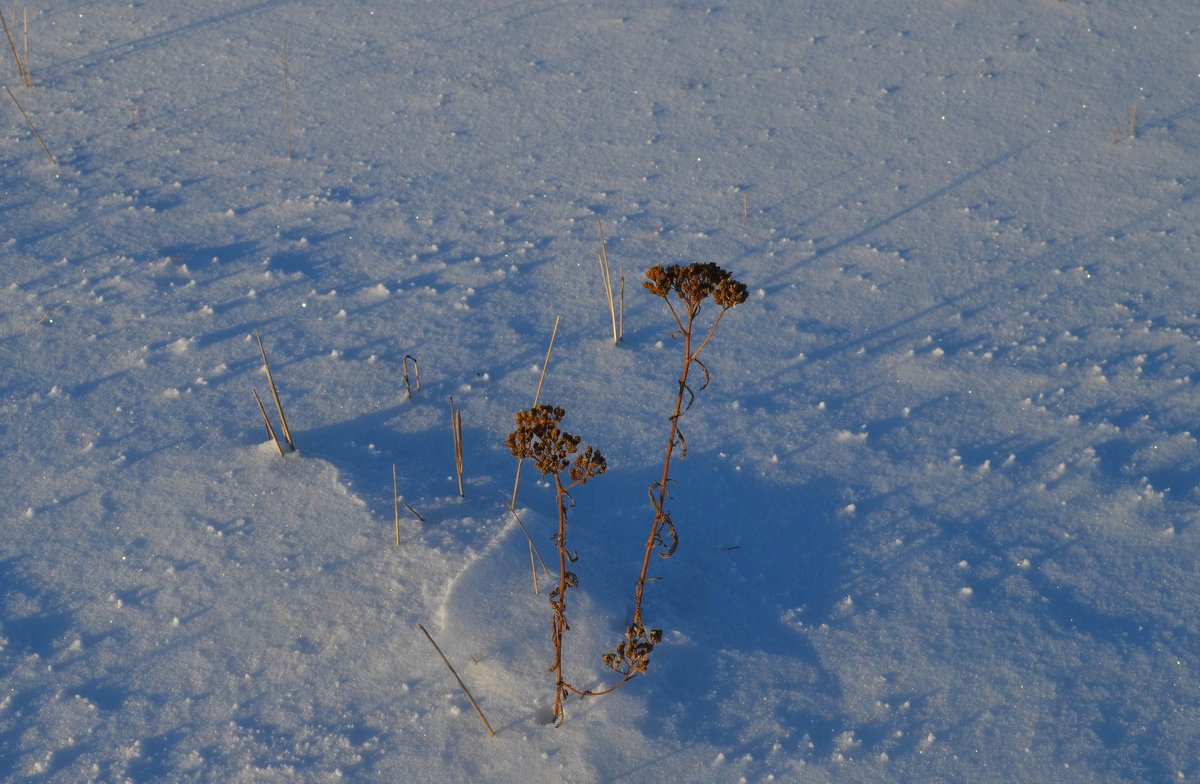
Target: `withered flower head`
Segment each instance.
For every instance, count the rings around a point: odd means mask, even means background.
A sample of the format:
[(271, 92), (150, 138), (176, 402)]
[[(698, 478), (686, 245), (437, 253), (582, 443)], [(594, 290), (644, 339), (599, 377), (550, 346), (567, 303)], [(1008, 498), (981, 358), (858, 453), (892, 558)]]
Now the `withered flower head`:
[(647, 630), (639, 623), (634, 623), (626, 628), (624, 641), (618, 643), (614, 651), (606, 653), (601, 657), (607, 666), (627, 677), (637, 674), (645, 674), (649, 666), (649, 655), (662, 640), (662, 632), (658, 629)]
[(748, 291), (746, 285), (737, 281), (730, 276), (719, 282), (713, 293), (713, 298), (717, 305), (726, 309), (745, 302), (748, 296)]
[(605, 458), (600, 451), (595, 449), (589, 445), (578, 455), (569, 471), (569, 475), (572, 481), (582, 483), (605, 472), (607, 467)]
[(566, 412), (563, 408), (538, 405), (526, 411), (517, 412), (515, 416), (516, 428), (507, 438), (505, 443), (513, 455), (519, 458), (532, 458), (538, 471), (544, 475), (556, 474), (569, 467), (572, 480), (582, 482), (605, 471), (606, 464), (602, 454), (589, 446), (575, 459), (573, 467), (569, 456), (578, 453), (581, 438), (562, 430), (559, 426)]
[(647, 271), (643, 286), (654, 295), (665, 298), (673, 290), (694, 312), (704, 299), (711, 296), (720, 307), (727, 309), (746, 300), (747, 290), (745, 285), (733, 279), (732, 275), (713, 262), (682, 265), (656, 265)]
[(643, 282), (643, 286), (653, 294), (664, 298), (675, 288), (679, 267), (674, 265), (665, 268), (660, 264), (649, 269), (646, 274), (647, 280)]

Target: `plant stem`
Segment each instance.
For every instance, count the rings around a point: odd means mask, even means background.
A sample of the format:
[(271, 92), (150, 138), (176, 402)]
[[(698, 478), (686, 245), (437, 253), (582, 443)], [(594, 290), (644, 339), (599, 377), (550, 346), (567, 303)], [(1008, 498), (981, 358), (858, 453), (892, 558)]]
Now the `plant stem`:
[(684, 341), (684, 361), (678, 385), (677, 396), (672, 416), (670, 434), (663, 462), (662, 474), (657, 487), (657, 497), (654, 501), (654, 520), (646, 543), (642, 567), (635, 588), (635, 602), (633, 618), (633, 625), (642, 625), (643, 621), (642, 602), (651, 554), (658, 539), (665, 519), (664, 509), (668, 493), (670, 466), (679, 431), (678, 420), (682, 414), (683, 400), (692, 363), (696, 358), (691, 351), (691, 329), (695, 313), (689, 309), (687, 326), (680, 325)]
[(555, 480), (558, 509), (558, 529), (556, 540), (559, 556), (559, 581), (558, 590), (551, 595), (552, 615), (552, 638), (554, 646), (554, 670), (556, 679), (555, 698), (553, 717), (556, 725), (560, 725), (564, 719), (562, 700), (564, 693), (564, 683), (562, 663), (562, 642), (567, 625), (565, 612), (568, 581), (569, 554), (566, 546), (567, 516), (565, 497), (566, 491), (559, 476), (555, 473)]
[(693, 352), (693, 326), (700, 309), (698, 304), (686, 308), (686, 326), (672, 306), (671, 311), (677, 323), (684, 342), (683, 350), (684, 360), (678, 384), (677, 395), (673, 412), (670, 418), (671, 426), (670, 435), (664, 457), (662, 474), (657, 487), (657, 496), (653, 501), (655, 515), (653, 524), (646, 543), (642, 567), (635, 587), (635, 599), (633, 625), (643, 625), (642, 601), (652, 552), (656, 543), (661, 541), (661, 531), (667, 519), (665, 508), (669, 492), (669, 472), (675, 446), (680, 442), (678, 421), (685, 409), (683, 402), (685, 394), (690, 392), (688, 381), (691, 369), (699, 355), (711, 340), (726, 309), (719, 311), (704, 337)]

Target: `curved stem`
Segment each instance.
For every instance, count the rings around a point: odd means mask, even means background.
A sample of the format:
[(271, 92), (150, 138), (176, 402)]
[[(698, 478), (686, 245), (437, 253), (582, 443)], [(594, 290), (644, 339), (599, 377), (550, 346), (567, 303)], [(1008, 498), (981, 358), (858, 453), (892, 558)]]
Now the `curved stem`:
[(697, 348), (694, 353), (690, 355), (689, 362), (694, 361), (712, 338), (720, 321), (727, 309), (722, 309), (717, 315), (706, 336)]
[(581, 698), (593, 697), (606, 695), (616, 691), (631, 680), (637, 675), (634, 671), (626, 674), (618, 681), (610, 686), (604, 688), (581, 690), (570, 684), (564, 684), (564, 687), (571, 693)]

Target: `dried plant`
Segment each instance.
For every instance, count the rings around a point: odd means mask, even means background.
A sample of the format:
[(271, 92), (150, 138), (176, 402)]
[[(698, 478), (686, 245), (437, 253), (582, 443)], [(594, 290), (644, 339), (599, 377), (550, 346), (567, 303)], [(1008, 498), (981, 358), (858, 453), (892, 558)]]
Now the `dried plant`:
[[(532, 459), (537, 470), (545, 477), (552, 477), (556, 494), (558, 526), (554, 539), (559, 555), (559, 583), (549, 596), (552, 613), (552, 640), (555, 660), (549, 669), (555, 674), (555, 695), (553, 715), (555, 725), (559, 727), (564, 719), (563, 699), (573, 693), (583, 697), (587, 694), (568, 682), (563, 676), (562, 653), (563, 636), (569, 627), (566, 614), (568, 589), (579, 586), (578, 577), (569, 567), (578, 560), (578, 553), (570, 551), (567, 544), (568, 509), (575, 503), (569, 491), (606, 471), (606, 461), (602, 454), (589, 445), (580, 450), (580, 438), (561, 429), (560, 425), (565, 413), (564, 408), (536, 405), (515, 415), (516, 428), (507, 436), (506, 445), (514, 456), (520, 459)], [(562, 478), (565, 470), (567, 479)]]
[[(668, 558), (674, 554), (679, 542), (678, 532), (668, 507), (671, 463), (678, 447), (680, 460), (686, 456), (687, 443), (679, 424), (681, 418), (695, 401), (696, 394), (707, 386), (710, 380), (709, 370), (698, 357), (712, 338), (724, 314), (747, 299), (747, 287), (734, 279), (730, 273), (713, 263), (693, 263), (686, 265), (655, 266), (647, 271), (644, 287), (665, 302), (675, 322), (673, 337), (682, 341), (682, 365), (673, 412), (670, 417), (670, 433), (664, 456), (661, 476), (649, 489), (654, 518), (645, 546), (642, 565), (636, 584), (633, 616), (622, 641), (602, 658), (609, 667), (622, 675), (622, 680), (614, 688), (647, 671), (650, 653), (661, 640), (661, 629), (646, 629), (643, 622), (643, 597), (652, 554), (657, 549), (659, 557)], [(719, 309), (706, 327), (700, 318), (704, 303), (709, 300)], [(692, 386), (692, 373), (696, 368), (704, 377), (696, 390)]]

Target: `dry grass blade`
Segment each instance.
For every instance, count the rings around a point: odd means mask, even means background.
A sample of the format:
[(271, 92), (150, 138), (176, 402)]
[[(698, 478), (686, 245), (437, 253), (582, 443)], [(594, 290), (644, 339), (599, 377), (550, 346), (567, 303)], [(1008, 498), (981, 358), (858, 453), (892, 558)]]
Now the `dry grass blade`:
[(540, 588), (537, 571), (537, 565), (535, 561), (535, 549), (531, 541), (529, 544), (529, 553), (531, 565), (533, 588), (535, 595), (540, 595)]
[(624, 305), (625, 277), (623, 267), (619, 271), (619, 300), (618, 323), (618, 339), (623, 341), (623, 327)]
[(451, 396), (450, 401), (451, 424), (454, 447), (455, 464), (460, 497), (465, 498), (465, 493), (463, 479), (463, 453), (461, 413), (454, 408), (453, 398)]
[(425, 519), (404, 499), (400, 499), (401, 502), (406, 508), (413, 516), (418, 522), (425, 522)]
[(257, 330), (255, 333), (262, 358), (265, 370), (276, 407), (280, 417), (282, 429), (289, 448), (292, 452), (296, 448), (283, 410), (277, 388), (273, 378), (260, 333)]
[(535, 595), (540, 595), (540, 586), (537, 571), (537, 564), (540, 563), (542, 568), (548, 576), (551, 574), (550, 570), (541, 555), (531, 535), (515, 508), (510, 507), (510, 511), (527, 539), (530, 555), (533, 587)]
[(1138, 132), (1137, 126), (1138, 104), (1136, 100), (1132, 106), (1130, 119), (1123, 136), (1119, 127), (1113, 129), (1111, 143), (1115, 145), (1125, 139), (1136, 140)]
[[(406, 387), (408, 397), (411, 398), (414, 391), (419, 391), (420, 387), (420, 380), (419, 365), (415, 357), (410, 354), (406, 354), (403, 360), (403, 373), (402, 377)], [(413, 377), (410, 377), (409, 370), (409, 364), (411, 360), (413, 371)], [(415, 389), (412, 383), (415, 378)]]
[(495, 737), (495, 733), (479, 705), (440, 647), (422, 624), (418, 624), (419, 628), (424, 634), (441, 658), (453, 676), (475, 710), (483, 723), (489, 735)]
[(561, 320), (561, 315), (556, 317), (548, 347), (540, 375), (538, 384), (535, 390), (534, 405), (538, 404), (552, 353), (558, 328)]
[(400, 518), (399, 509), (400, 503), (399, 499), (397, 470), (394, 463), (392, 466), (393, 479), (394, 501), (395, 537), (395, 546), (400, 547)]
[(6, 19), (1, 10), (0, 13), (0, 25), (2, 25), (9, 44), (10, 48), (23, 83), (29, 86), (29, 80), (26, 72), (26, 68), (21, 59)]
[(268, 435), (276, 446), (282, 458), (285, 454), (283, 449), (278, 439), (261, 400), (256, 390), (251, 389), (263, 419)]
[(537, 561), (548, 575), (551, 571), (545, 562), (536, 546), (530, 533), (515, 509), (510, 509), (511, 512), (528, 541), (532, 554), (536, 556)]
[[(556, 316), (548, 348), (535, 392), (533, 406), (537, 406), (547, 372), (549, 363), (553, 350), (556, 336), (562, 316)], [(523, 460), (518, 459), (513, 491), (509, 509), (515, 510)]]
[(607, 252), (606, 241), (601, 220), (597, 218), (600, 240), (599, 261), (602, 283), (604, 287), (612, 324), (612, 332), (614, 345), (618, 344), (620, 338), (611, 269)]
[(28, 21), (28, 14), (27, 9), (23, 9), (23, 38), (25, 83), (28, 88), (32, 88), (33, 84), (31, 72), (29, 46)]
[(6, 85), (4, 89), (8, 94), (26, 121), (30, 129), (41, 145), (52, 164), (58, 167), (58, 162), (52, 153), (30, 118), (16, 97)]

